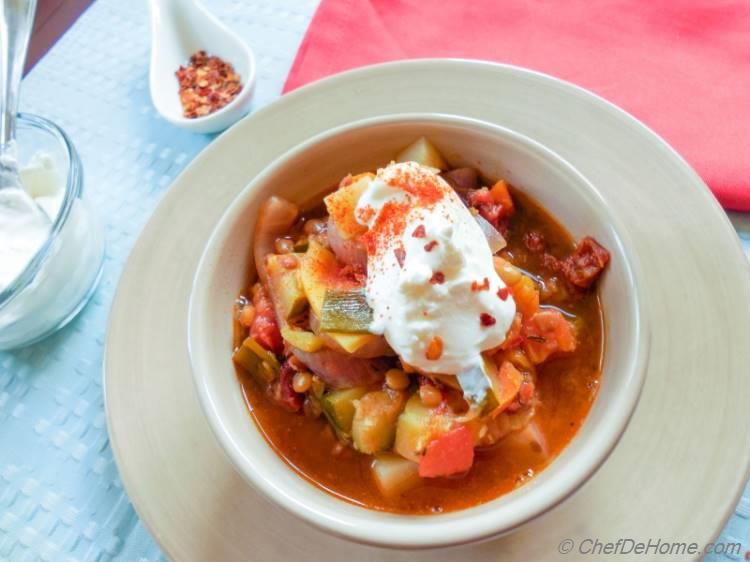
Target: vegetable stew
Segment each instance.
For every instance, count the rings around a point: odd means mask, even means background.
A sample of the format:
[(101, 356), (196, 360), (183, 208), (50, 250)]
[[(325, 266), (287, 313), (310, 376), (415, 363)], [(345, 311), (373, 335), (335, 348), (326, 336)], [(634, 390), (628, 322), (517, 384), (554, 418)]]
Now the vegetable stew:
[(603, 315), (596, 285), (609, 260), (609, 253), (590, 236), (577, 241), (536, 202), (503, 180), (487, 181), (471, 168), (450, 169), (436, 148), (424, 137), (405, 149), (384, 169), (347, 176), (322, 202), (304, 213), (293, 203), (274, 196), (265, 203), (257, 220), (253, 250), (258, 274), (238, 298), (233, 317), (235, 337), (234, 363), (250, 414), (270, 445), (291, 468), (316, 486), (347, 501), (372, 509), (409, 514), (433, 514), (467, 508), (493, 499), (526, 483), (553, 461), (579, 430), (597, 393), (604, 350)]

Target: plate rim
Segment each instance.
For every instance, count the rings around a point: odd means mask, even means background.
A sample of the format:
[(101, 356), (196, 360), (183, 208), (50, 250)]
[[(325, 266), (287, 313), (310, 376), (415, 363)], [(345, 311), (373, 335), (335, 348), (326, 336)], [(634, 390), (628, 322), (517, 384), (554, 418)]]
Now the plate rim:
[[(733, 240), (733, 251), (745, 260), (741, 244), (726, 214), (705, 183), (685, 159), (661, 136), (630, 113), (597, 94), (573, 83), (539, 71), (509, 64), (463, 58), (421, 58), (374, 64), (339, 73), (295, 89), (249, 115), (223, 133), (195, 157), (174, 180), (173, 184), (180, 184), (185, 176), (235, 136), (241, 134), (241, 129), (258, 116), (264, 116), (312, 95), (321, 89), (331, 87), (339, 83), (358, 79), (383, 72), (407, 70), (411, 67), (422, 67), (426, 70), (450, 69), (451, 65), (470, 66), (482, 70), (506, 71), (539, 80), (587, 98), (620, 119), (624, 124), (638, 127), (642, 133), (656, 140), (665, 157), (682, 172), (690, 176), (692, 188), (702, 187), (704, 200), (709, 203), (715, 219), (723, 222), (723, 227)], [(107, 335), (104, 348), (103, 372), (104, 402), (108, 433), (119, 474), (130, 500), (144, 524), (168, 557), (173, 558), (175, 554), (168, 549), (168, 544), (144, 508), (132, 482), (128, 482), (128, 470), (115, 434), (109, 392), (108, 374), (111, 359), (110, 352), (112, 345), (110, 336), (117, 319), (115, 308), (125, 290), (123, 283), (119, 282), (113, 298), (112, 312), (107, 324)], [(134, 245), (122, 270), (121, 279), (142, 250), (143, 240), (142, 234), (158, 217), (158, 211), (180, 196), (180, 190), (170, 186), (151, 215)], [(725, 503), (724, 515), (710, 537), (715, 538), (728, 520), (750, 474), (750, 453), (746, 453), (744, 476), (735, 484), (731, 500)], [(746, 264), (744, 275), (750, 279), (750, 264)]]

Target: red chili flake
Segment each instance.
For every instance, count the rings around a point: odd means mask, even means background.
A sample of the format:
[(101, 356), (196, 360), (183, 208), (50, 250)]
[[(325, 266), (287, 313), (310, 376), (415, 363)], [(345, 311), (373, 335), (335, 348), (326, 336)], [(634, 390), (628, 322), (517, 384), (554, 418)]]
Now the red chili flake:
[(476, 281), (472, 281), (471, 288), (472, 291), (475, 292), (486, 290), (489, 290), (489, 280), (486, 276), (481, 284), (480, 284)]
[(413, 237), (418, 238), (424, 238), (426, 235), (426, 231), (424, 225), (420, 224), (420, 225), (416, 227), (412, 234)]
[(239, 76), (234, 70), (232, 65), (215, 56), (208, 56), (205, 51), (197, 51), (191, 57), (187, 67), (180, 66), (175, 74), (179, 84), (179, 95), (183, 110), (183, 115), (188, 118), (196, 118), (210, 114), (225, 106), (235, 98), (242, 88)]
[(496, 318), (491, 315), (485, 312), (484, 312), (480, 314), (480, 321), (481, 325), (486, 327), (494, 325), (496, 322)]
[(403, 268), (404, 263), (406, 255), (405, 251), (403, 247), (399, 247), (394, 249), (394, 253), (397, 260), (399, 264), (399, 266)]
[(435, 271), (432, 276), (430, 280), (431, 285), (432, 284), (440, 284), (444, 283), (445, 279), (445, 276), (443, 272), (439, 271)]
[(497, 295), (501, 300), (506, 301), (510, 293), (509, 289), (506, 287), (502, 287), (497, 291)]
[(434, 247), (438, 245), (438, 241), (434, 240), (432, 240), (425, 245), (424, 248), (426, 252), (431, 252)]

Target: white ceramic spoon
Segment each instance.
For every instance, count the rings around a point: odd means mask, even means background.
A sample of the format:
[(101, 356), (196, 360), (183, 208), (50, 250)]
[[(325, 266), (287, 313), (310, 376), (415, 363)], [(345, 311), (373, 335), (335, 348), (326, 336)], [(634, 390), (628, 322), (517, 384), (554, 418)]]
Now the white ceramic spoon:
[[(255, 59), (252, 51), (244, 41), (195, 0), (149, 0), (151, 20), (151, 31), (150, 92), (153, 103), (157, 110), (166, 120), (175, 125), (197, 133), (211, 133), (220, 131), (230, 126), (248, 112), (256, 78)], [(179, 97), (179, 86), (175, 73), (181, 65), (186, 65), (191, 55), (201, 49), (211, 55), (215, 55), (232, 65), (241, 78), (242, 90), (229, 104), (209, 115), (192, 119), (183, 117), (182, 106)]]

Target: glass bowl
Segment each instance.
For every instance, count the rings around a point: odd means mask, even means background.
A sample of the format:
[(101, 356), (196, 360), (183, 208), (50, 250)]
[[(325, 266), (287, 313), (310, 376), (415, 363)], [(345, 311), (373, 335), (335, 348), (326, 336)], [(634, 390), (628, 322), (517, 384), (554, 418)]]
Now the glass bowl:
[(101, 227), (83, 200), (83, 168), (76, 150), (65, 133), (55, 124), (44, 118), (28, 114), (19, 114), (17, 122), (17, 148), (20, 168), (24, 168), (34, 155), (41, 152), (49, 155), (64, 186), (61, 207), (46, 240), (19, 275), (0, 294), (0, 350), (7, 350), (31, 344), (51, 334), (71, 321), (88, 301), (95, 289), (101, 274), (104, 252), (104, 239)]

